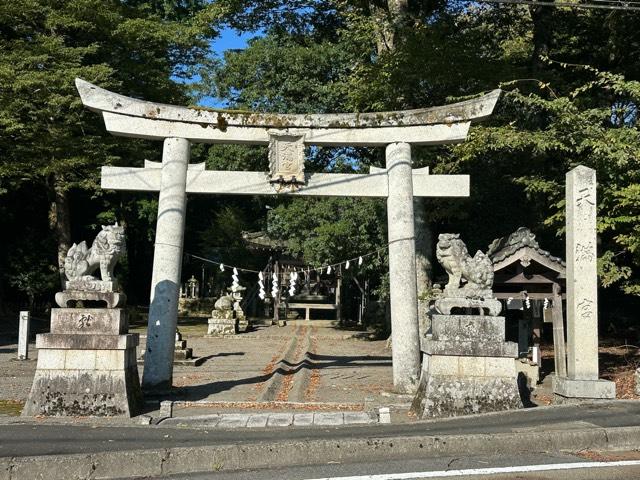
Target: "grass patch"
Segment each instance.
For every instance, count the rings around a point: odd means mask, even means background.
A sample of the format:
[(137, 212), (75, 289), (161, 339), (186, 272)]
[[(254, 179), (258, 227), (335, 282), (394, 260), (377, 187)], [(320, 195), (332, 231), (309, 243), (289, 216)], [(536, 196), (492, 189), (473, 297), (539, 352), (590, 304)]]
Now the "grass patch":
[(0, 400), (0, 415), (15, 416), (19, 416), (25, 404), (22, 402), (10, 400)]

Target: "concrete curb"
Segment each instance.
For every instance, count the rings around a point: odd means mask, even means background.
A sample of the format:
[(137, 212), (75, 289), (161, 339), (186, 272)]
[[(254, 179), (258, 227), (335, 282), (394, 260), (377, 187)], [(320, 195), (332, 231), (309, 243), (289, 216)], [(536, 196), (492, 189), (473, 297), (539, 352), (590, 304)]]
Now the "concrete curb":
[(384, 451), (386, 458), (420, 458), (436, 456), (498, 454), (507, 451), (513, 453), (574, 452), (584, 450), (626, 450), (640, 447), (640, 426), (626, 427), (490, 434), (432, 436), (428, 435), (354, 437), (350, 438), (265, 441), (225, 445), (105, 452), (85, 454), (0, 458), (0, 480), (34, 479), (53, 480), (93, 480), (129, 477), (162, 476), (187, 473), (227, 471), (296, 465), (323, 464), (329, 462), (376, 461)]

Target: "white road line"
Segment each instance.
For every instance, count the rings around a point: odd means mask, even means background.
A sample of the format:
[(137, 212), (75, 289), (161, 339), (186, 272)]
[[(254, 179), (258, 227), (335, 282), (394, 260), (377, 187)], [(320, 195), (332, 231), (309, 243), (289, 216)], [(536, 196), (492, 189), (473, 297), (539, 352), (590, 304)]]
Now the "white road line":
[(632, 460), (630, 461), (597, 462), (562, 463), (554, 464), (531, 465), (472, 469), (416, 472), (355, 476), (337, 477), (328, 477), (308, 480), (399, 480), (422, 479), (442, 477), (455, 477), (499, 474), (532, 472), (594, 468), (636, 466), (640, 466), (640, 460)]

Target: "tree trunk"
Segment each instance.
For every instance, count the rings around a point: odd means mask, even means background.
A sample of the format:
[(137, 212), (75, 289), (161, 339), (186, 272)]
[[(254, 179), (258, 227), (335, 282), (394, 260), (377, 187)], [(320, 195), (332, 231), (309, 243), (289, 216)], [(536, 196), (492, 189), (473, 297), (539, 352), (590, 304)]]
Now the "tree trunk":
[(71, 245), (70, 206), (68, 191), (64, 187), (62, 177), (54, 176), (52, 180), (51, 195), (52, 199), (50, 204), (49, 217), (49, 225), (56, 239), (58, 247), (58, 264), (61, 286), (64, 290), (65, 279), (64, 268), (64, 262), (68, 251)]
[(552, 25), (553, 7), (549, 6), (530, 6), (529, 9), (533, 24), (533, 47), (532, 66), (539, 69), (545, 65), (540, 56), (547, 56), (550, 50), (550, 46), (552, 39)]
[[(411, 27), (413, 19), (409, 10), (409, 0), (387, 0), (387, 7), (386, 11), (370, 0), (370, 10), (372, 14), (379, 22), (377, 45), (378, 54), (392, 53), (398, 46), (404, 30)], [(427, 222), (425, 199), (414, 197), (415, 232), (417, 293), (419, 297), (431, 288), (432, 280), (432, 260), (433, 256), (432, 245), (433, 234), (430, 226)], [(426, 309), (419, 301), (419, 318), (421, 322), (426, 315)], [(415, 105), (409, 105), (402, 99), (395, 99), (404, 108), (415, 108)]]
[(432, 285), (432, 281), (433, 235), (431, 227), (427, 222), (426, 199), (419, 197), (414, 197), (414, 213), (415, 235), (416, 261), (416, 278), (418, 302), (418, 313), (419, 329), (422, 337), (425, 331), (428, 320), (427, 312), (430, 300), (424, 299), (425, 293), (429, 291)]
[(424, 295), (431, 287), (432, 283), (432, 265), (433, 251), (432, 247), (433, 237), (432, 230), (427, 221), (426, 203), (424, 198), (418, 197), (414, 197), (414, 212), (416, 255), (416, 272), (418, 296)]

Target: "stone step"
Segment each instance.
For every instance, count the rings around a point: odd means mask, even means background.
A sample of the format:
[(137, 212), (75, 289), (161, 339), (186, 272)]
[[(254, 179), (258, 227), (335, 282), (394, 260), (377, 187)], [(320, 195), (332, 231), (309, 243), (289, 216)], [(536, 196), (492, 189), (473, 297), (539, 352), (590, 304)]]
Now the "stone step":
[(195, 427), (229, 429), (241, 428), (306, 427), (316, 426), (320, 427), (379, 423), (376, 413), (360, 412), (305, 412), (295, 413), (285, 412), (283, 413), (250, 413), (245, 414), (237, 413), (204, 415), (185, 417), (170, 417), (161, 420), (158, 424), (164, 426), (173, 425)]

